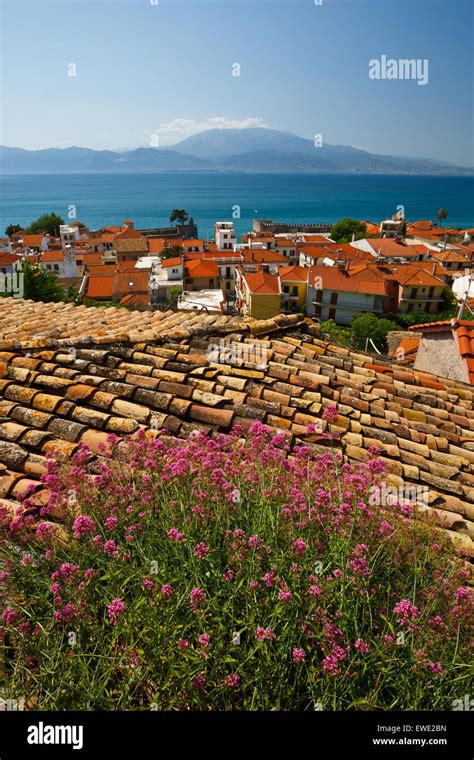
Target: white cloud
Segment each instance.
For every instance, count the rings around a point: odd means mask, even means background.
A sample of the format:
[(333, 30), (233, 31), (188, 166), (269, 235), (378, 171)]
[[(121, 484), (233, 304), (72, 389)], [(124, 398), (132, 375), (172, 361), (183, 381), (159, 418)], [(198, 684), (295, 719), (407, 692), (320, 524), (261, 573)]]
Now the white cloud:
[(232, 119), (216, 116), (201, 122), (190, 119), (178, 118), (168, 122), (160, 123), (156, 129), (143, 133), (142, 145), (150, 146), (153, 136), (157, 136), (159, 146), (172, 145), (190, 136), (203, 131), (216, 128), (223, 129), (242, 129), (252, 127), (264, 127), (269, 128), (270, 126), (266, 121), (260, 118), (254, 118), (250, 117), (242, 120)]

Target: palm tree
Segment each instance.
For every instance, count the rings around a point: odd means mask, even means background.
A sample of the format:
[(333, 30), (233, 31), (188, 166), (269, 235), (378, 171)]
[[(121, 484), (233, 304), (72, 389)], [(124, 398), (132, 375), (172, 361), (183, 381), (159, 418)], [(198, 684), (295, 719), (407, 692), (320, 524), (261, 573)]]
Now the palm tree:
[(446, 210), (443, 208), (441, 208), (437, 213), (437, 217), (440, 224), (442, 227), (442, 221), (446, 220), (447, 216), (448, 215)]
[(184, 225), (188, 221), (189, 215), (187, 211), (183, 209), (174, 209), (170, 215), (170, 223), (176, 222), (179, 225)]

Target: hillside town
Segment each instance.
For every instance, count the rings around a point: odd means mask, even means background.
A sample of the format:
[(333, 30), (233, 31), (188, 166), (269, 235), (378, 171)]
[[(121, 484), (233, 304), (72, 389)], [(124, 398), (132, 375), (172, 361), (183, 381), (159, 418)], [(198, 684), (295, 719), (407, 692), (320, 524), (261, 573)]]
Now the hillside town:
[[(408, 318), (403, 329), (389, 331), (385, 347), (368, 340), (365, 349), (389, 355), (395, 361), (421, 369), (432, 368), (433, 344), (438, 352), (444, 337), (444, 365), (448, 377), (474, 383), (474, 351), (469, 334), (474, 309), (474, 229), (446, 229), (428, 220), (409, 222), (398, 216), (379, 222), (357, 222), (364, 233), (350, 236), (349, 242), (336, 242), (331, 235), (335, 225), (293, 224), (254, 219), (253, 229), (238, 239), (232, 221), (216, 221), (213, 240), (199, 238), (193, 218), (177, 209), (177, 224), (166, 228), (137, 229), (132, 219), (93, 231), (78, 220), (59, 225), (59, 234), (30, 234), (19, 228), (0, 241), (0, 271), (5, 279), (22, 270), (24, 262), (55, 275), (60, 286), (71, 295), (76, 304), (114, 306), (140, 311), (173, 309), (178, 312), (192, 311), (246, 316), (266, 321), (280, 314), (301, 314), (311, 321), (349, 327), (360, 314), (395, 317), (422, 314), (421, 324), (413, 325)], [(452, 310), (445, 320), (447, 305)]]

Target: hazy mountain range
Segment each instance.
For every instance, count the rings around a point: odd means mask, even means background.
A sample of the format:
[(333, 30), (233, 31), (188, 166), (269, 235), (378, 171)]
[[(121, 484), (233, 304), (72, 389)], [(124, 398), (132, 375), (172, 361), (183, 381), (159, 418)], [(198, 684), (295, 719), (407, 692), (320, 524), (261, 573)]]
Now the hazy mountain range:
[(199, 171), (339, 173), (360, 173), (442, 175), (473, 175), (474, 168), (452, 166), (444, 162), (428, 159), (414, 159), (374, 154), (348, 146), (326, 145), (315, 147), (312, 141), (293, 134), (265, 128), (214, 129), (201, 132), (167, 148), (141, 148), (123, 151), (96, 150), (76, 147), (29, 150), (0, 146), (0, 174), (75, 173), (130, 173), (184, 171)]

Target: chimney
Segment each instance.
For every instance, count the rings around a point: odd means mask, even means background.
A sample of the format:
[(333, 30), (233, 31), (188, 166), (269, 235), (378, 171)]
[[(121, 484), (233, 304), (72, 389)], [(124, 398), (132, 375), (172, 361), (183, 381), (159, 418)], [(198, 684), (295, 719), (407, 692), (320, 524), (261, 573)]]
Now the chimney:
[(434, 277), (436, 270), (436, 263), (433, 264), (432, 274)]
[(128, 220), (124, 220), (124, 226), (128, 229), (134, 229), (134, 222), (130, 220), (126, 219)]

